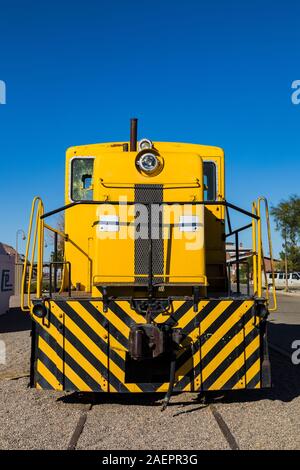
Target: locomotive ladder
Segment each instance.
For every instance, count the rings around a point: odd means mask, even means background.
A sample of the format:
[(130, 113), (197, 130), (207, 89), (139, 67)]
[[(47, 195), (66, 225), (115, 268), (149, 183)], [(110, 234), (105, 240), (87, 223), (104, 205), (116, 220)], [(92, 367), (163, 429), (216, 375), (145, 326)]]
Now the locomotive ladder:
[(268, 307), (270, 312), (277, 310), (277, 301), (275, 285), (274, 270), (274, 264), (272, 243), (270, 223), (268, 203), (266, 197), (259, 197), (252, 205), (252, 213), (259, 217), (256, 219), (252, 218), (252, 242), (253, 248), (252, 252), (253, 260), (253, 284), (254, 294), (258, 297), (262, 297), (262, 275), (264, 275), (265, 282), (266, 296), (268, 303), (270, 299), (269, 286), (267, 280), (264, 253), (263, 249), (262, 226), (262, 202), (264, 205), (265, 211), (265, 218), (267, 229), (268, 247), (270, 256), (272, 280), (272, 296), (273, 302), (272, 307)]

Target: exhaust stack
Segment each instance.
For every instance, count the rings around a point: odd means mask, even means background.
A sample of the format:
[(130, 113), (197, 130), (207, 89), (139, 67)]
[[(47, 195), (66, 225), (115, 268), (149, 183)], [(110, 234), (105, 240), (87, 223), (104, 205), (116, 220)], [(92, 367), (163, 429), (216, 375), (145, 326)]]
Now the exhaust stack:
[(130, 151), (136, 151), (137, 149), (137, 122), (138, 122), (137, 118), (131, 118), (130, 123)]

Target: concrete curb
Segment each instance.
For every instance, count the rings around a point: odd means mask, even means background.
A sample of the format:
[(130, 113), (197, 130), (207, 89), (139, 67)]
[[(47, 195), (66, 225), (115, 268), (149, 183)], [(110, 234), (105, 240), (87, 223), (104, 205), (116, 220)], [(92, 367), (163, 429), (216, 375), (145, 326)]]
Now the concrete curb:
[(276, 295), (280, 295), (294, 297), (300, 297), (300, 291), (298, 292), (290, 292), (280, 291), (276, 290)]

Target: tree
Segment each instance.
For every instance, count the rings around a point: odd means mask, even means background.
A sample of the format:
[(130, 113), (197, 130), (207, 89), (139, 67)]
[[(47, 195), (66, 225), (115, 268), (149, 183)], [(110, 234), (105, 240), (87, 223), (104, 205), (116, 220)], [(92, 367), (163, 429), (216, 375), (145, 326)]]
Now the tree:
[(300, 241), (300, 197), (296, 195), (292, 195), (286, 200), (282, 200), (278, 205), (271, 208), (271, 214), (275, 220), (276, 228), (281, 234), (283, 241), (283, 249), (285, 250), (280, 253), (280, 257), (282, 261), (282, 266), (285, 265), (286, 270), (295, 271), (300, 271), (300, 249), (299, 245)]

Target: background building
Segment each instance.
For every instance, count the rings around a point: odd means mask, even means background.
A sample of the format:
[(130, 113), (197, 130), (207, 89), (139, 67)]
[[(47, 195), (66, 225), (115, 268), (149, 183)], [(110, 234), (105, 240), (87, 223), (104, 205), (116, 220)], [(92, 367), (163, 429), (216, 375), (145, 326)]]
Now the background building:
[(9, 302), (10, 296), (14, 294), (15, 263), (15, 259), (16, 253), (15, 249), (8, 245), (4, 244), (0, 242), (0, 315), (6, 313), (9, 308)]
[[(227, 265), (230, 265), (231, 277), (234, 282), (236, 275), (236, 253), (235, 244), (228, 242), (226, 245), (226, 259)], [(249, 265), (249, 270), (250, 280), (252, 280), (252, 250), (249, 248), (244, 248), (241, 242), (238, 250), (240, 266), (240, 270), (247, 262)], [(263, 260), (266, 272), (272, 272), (272, 265), (271, 258), (267, 256), (264, 256)], [(276, 271), (276, 266), (279, 262), (279, 260), (274, 258), (273, 261), (273, 267)]]

